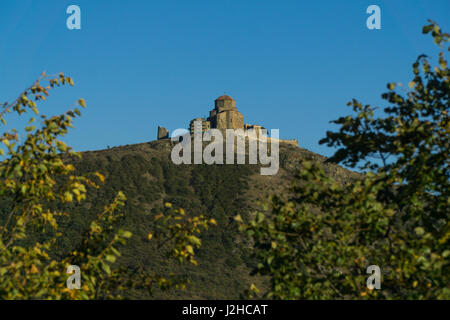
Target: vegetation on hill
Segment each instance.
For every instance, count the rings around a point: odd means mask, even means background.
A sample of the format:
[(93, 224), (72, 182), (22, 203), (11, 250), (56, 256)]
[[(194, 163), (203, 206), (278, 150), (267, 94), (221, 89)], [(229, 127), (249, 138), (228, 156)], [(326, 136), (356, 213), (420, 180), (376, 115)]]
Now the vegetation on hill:
[[(189, 284), (185, 290), (158, 291), (154, 293), (153, 298), (175, 298), (234, 299), (239, 298), (252, 283), (256, 283), (261, 287), (267, 287), (267, 281), (262, 277), (250, 277), (250, 272), (256, 265), (256, 261), (251, 255), (251, 245), (238, 230), (238, 224), (233, 218), (236, 214), (247, 215), (265, 201), (271, 193), (280, 193), (299, 168), (299, 163), (305, 158), (323, 163), (326, 158), (303, 149), (288, 145), (281, 145), (280, 150), (283, 161), (279, 173), (274, 177), (261, 176), (258, 165), (174, 165), (170, 159), (170, 154), (173, 144), (169, 139), (146, 143), (119, 147), (99, 151), (85, 152), (80, 160), (72, 160), (79, 173), (97, 171), (105, 175), (105, 185), (100, 189), (89, 190), (87, 199), (84, 206), (72, 206), (72, 220), (68, 222), (70, 239), (77, 239), (79, 232), (82, 228), (87, 213), (96, 211), (96, 207), (100, 207), (120, 188), (127, 196), (126, 214), (122, 222), (122, 227), (133, 231), (133, 236), (123, 249), (124, 254), (118, 260), (119, 264), (128, 268), (141, 267), (145, 269), (184, 275)], [(198, 215), (202, 214), (209, 219), (214, 219), (217, 223), (217, 227), (201, 233), (202, 247), (196, 252), (197, 266), (171, 264), (157, 247), (147, 241), (146, 236), (153, 227), (153, 219), (160, 211), (165, 201), (185, 209), (188, 214)], [(332, 164), (323, 164), (329, 174), (337, 177), (341, 180), (355, 179), (359, 175)], [(129, 292), (129, 298), (150, 298), (142, 289)]]

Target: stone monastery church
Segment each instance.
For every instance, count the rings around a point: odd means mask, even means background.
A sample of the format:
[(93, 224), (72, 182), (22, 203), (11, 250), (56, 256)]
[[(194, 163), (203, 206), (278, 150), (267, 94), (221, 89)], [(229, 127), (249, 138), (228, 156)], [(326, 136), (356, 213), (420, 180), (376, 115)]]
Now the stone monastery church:
[[(253, 129), (257, 132), (265, 128), (259, 125), (253, 124), (244, 124), (244, 116), (236, 109), (236, 101), (231, 97), (227, 95), (222, 95), (215, 100), (214, 107), (209, 113), (209, 118), (195, 118), (190, 121), (189, 128), (192, 135), (194, 131), (194, 123), (197, 121), (201, 121), (202, 125), (202, 131), (205, 132), (212, 128), (219, 129), (241, 129), (246, 130)], [(170, 133), (165, 128), (158, 126), (158, 140), (168, 138)], [(297, 140), (279, 140), (282, 142), (298, 145)]]

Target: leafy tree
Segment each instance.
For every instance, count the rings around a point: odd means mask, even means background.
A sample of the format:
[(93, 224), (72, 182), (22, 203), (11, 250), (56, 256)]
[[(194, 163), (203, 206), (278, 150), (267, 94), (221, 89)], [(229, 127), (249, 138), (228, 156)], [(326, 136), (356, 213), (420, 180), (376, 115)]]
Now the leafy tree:
[[(0, 299), (90, 299), (121, 298), (121, 291), (143, 286), (151, 292), (153, 288), (165, 289), (173, 287), (184, 289), (185, 281), (177, 277), (140, 270), (131, 270), (117, 266), (116, 260), (120, 255), (119, 247), (132, 237), (131, 232), (117, 228), (123, 215), (120, 211), (126, 206), (126, 197), (122, 192), (118, 192), (112, 202), (96, 215), (73, 250), (62, 255), (56, 252), (58, 241), (65, 236), (58, 227), (70, 213), (54, 209), (73, 203), (78, 205), (86, 198), (89, 188), (99, 188), (104, 181), (104, 176), (97, 172), (80, 176), (74, 174), (75, 168), (69, 161), (71, 157), (82, 157), (60, 140), (72, 126), (73, 119), (82, 114), (75, 108), (61, 115), (51, 117), (41, 116), (41, 126), (34, 125), (36, 119), (32, 116), (24, 129), (26, 136), (23, 142), (19, 142), (19, 132), (15, 129), (8, 130), (1, 135), (0, 140), (7, 149), (0, 148), (3, 159), (0, 163), (0, 199), (2, 204), (0, 218)], [(201, 245), (198, 234), (216, 221), (202, 217), (187, 217), (182, 209), (175, 209), (167, 202), (163, 211), (155, 218), (154, 231), (148, 235), (148, 240), (155, 241), (171, 257), (181, 262), (196, 264), (194, 249)], [(47, 99), (52, 88), (63, 85), (73, 85), (73, 80), (63, 74), (48, 76), (43, 73), (39, 79), (28, 88), (14, 102), (1, 104), (0, 121), (6, 126), (5, 116), (10, 112), (21, 116), (32, 110), (38, 116), (37, 103)], [(81, 272), (81, 286), (79, 290), (66, 288), (67, 270), (68, 265), (79, 265)], [(85, 100), (79, 99), (78, 104), (85, 108)], [(36, 234), (40, 235), (36, 241)]]
[[(326, 175), (320, 165), (304, 162), (303, 167), (286, 198), (273, 197), (266, 212), (256, 212), (246, 224), (239, 215), (235, 218), (241, 222), (241, 227), (255, 243), (254, 253), (260, 262), (254, 272), (270, 276), (271, 286), (264, 296), (276, 299), (349, 299), (368, 298), (395, 299), (450, 299), (449, 240), (449, 141), (450, 127), (448, 114), (450, 89), (449, 72), (445, 51), (449, 50), (449, 34), (443, 33), (437, 24), (432, 21), (422, 29), (424, 34), (430, 33), (440, 49), (437, 66), (432, 67), (427, 56), (422, 55), (412, 64), (414, 77), (404, 95), (396, 91), (396, 84), (388, 83), (389, 91), (381, 96), (392, 106), (385, 108), (382, 116), (374, 117), (377, 109), (354, 100), (348, 103), (356, 114), (332, 121), (341, 127), (338, 132), (329, 132), (321, 142), (339, 149), (328, 161), (344, 164), (352, 168), (358, 167), (366, 172), (359, 180), (347, 183), (338, 183)], [(369, 289), (366, 285), (368, 265), (378, 265), (382, 272), (381, 290)], [(249, 292), (253, 296), (258, 294), (254, 285)]]

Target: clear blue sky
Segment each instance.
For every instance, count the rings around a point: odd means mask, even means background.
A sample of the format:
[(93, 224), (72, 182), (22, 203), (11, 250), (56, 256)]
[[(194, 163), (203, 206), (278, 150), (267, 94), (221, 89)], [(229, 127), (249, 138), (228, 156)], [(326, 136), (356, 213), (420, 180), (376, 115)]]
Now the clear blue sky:
[[(48, 73), (64, 72), (74, 78), (75, 87), (54, 90), (51, 99), (40, 107), (48, 115), (61, 113), (80, 97), (85, 98), (88, 106), (66, 140), (78, 150), (91, 150), (155, 140), (158, 123), (171, 130), (187, 126), (190, 119), (208, 114), (216, 98), (225, 92), (235, 98), (246, 123), (256, 123), (268, 128), (279, 128), (281, 137), (298, 139), (300, 146), (325, 155), (331, 155), (333, 151), (317, 143), (332, 126), (328, 122), (350, 112), (345, 103), (353, 97), (377, 105), (387, 82), (394, 81), (406, 83), (411, 79), (411, 64), (419, 53), (436, 54), (431, 39), (420, 34), (427, 17), (436, 20), (447, 33), (450, 29), (450, 0), (332, 1), (248, 1), (244, 0), (220, 1), (143, 1), (57, 0), (35, 1), (18, 0), (0, 2), (0, 101), (11, 100), (44, 70)], [(66, 9), (71, 3), (81, 6), (82, 30), (66, 29)], [(366, 9), (371, 3), (381, 7), (381, 30), (367, 30), (366, 25)]]

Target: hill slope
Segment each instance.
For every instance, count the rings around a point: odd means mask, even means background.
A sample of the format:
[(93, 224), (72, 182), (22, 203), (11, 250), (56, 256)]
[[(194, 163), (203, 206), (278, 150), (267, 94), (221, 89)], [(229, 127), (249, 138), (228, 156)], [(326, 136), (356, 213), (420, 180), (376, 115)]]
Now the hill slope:
[[(327, 158), (301, 148), (285, 144), (280, 144), (280, 169), (276, 176), (261, 176), (258, 165), (174, 165), (170, 159), (170, 152), (173, 145), (170, 140), (160, 140), (147, 143), (130, 145), (103, 150), (84, 152), (82, 159), (76, 161), (75, 166), (80, 173), (98, 171), (106, 176), (106, 183), (101, 189), (92, 191), (86, 202), (79, 206), (74, 206), (69, 210), (74, 213), (71, 221), (64, 227), (67, 229), (66, 246), (71, 246), (88, 226), (91, 215), (100, 210), (121, 189), (128, 198), (123, 224), (126, 229), (133, 232), (133, 237), (122, 251), (124, 253), (119, 263), (131, 268), (147, 268), (187, 274), (192, 282), (184, 292), (156, 292), (153, 298), (231, 299), (236, 299), (252, 282), (264, 287), (264, 279), (249, 276), (250, 270), (255, 263), (250, 256), (249, 247), (238, 234), (237, 227), (232, 217), (239, 213), (244, 215), (260, 206), (258, 202), (266, 200), (269, 195), (282, 193), (294, 176), (301, 159), (323, 162)], [(152, 221), (151, 217), (165, 201), (185, 209), (189, 214), (203, 214), (218, 221), (218, 226), (202, 234), (203, 245), (197, 254), (199, 264), (198, 267), (169, 265), (166, 257), (162, 256), (146, 239)], [(354, 179), (359, 175), (332, 164), (323, 164), (327, 173), (340, 180)], [(128, 292), (128, 298), (150, 298), (144, 291)]]

